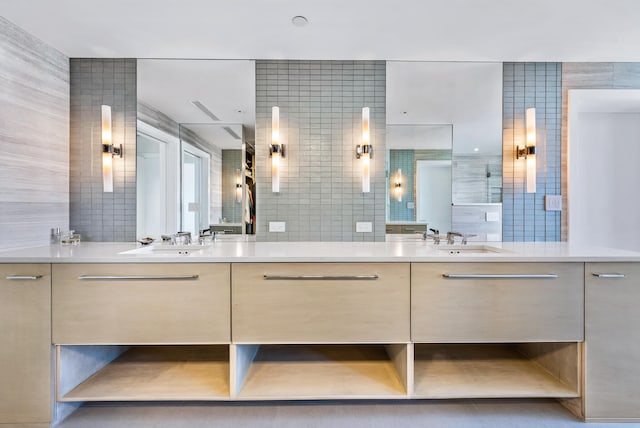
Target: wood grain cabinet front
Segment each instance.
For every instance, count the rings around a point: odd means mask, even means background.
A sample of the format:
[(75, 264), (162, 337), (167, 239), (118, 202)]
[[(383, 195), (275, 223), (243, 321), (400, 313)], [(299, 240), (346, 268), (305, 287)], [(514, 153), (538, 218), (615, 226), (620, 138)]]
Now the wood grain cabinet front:
[(230, 264), (190, 263), (168, 264), (61, 264), (53, 266), (52, 313), (53, 328), (52, 335), (54, 344), (201, 344), (230, 343)]
[(275, 263), (255, 264), (232, 264), (232, 309), (233, 341), (237, 343), (396, 343), (410, 341), (410, 304), (409, 263)]
[(529, 342), (582, 341), (584, 334), (584, 292), (582, 263), (416, 263), (412, 265), (412, 294), (411, 298), (412, 340), (416, 342), (433, 343)]
[(51, 268), (49, 264), (0, 264), (0, 336), (2, 340), (0, 347), (0, 426), (4, 424), (28, 424), (32, 426), (44, 423), (47, 427), (51, 417), (51, 305)]
[(587, 420), (640, 420), (640, 331), (640, 263), (587, 263), (585, 267), (585, 349), (585, 416)]

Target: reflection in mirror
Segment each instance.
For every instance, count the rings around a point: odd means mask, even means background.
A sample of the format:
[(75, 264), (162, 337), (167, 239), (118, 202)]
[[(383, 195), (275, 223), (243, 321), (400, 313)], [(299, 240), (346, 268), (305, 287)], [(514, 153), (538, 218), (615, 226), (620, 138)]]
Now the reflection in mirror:
[[(432, 166), (422, 163), (419, 167), (415, 159), (412, 165), (415, 184), (413, 201), (405, 198), (412, 196), (409, 188), (402, 201), (393, 202), (394, 194), (399, 192), (393, 181), (398, 174), (396, 170), (412, 167), (395, 168), (388, 163), (389, 184), (387, 217), (389, 233), (411, 233), (422, 230), (424, 222), (443, 233), (450, 231), (476, 235), (475, 240), (500, 241), (502, 235), (502, 64), (471, 62), (416, 62), (388, 61), (387, 66), (387, 144), (392, 146), (394, 139), (401, 141), (407, 137), (399, 134), (404, 126), (418, 133), (424, 124), (449, 124), (448, 154), (446, 159), (428, 159)], [(436, 198), (445, 201), (444, 192), (449, 196), (448, 224), (442, 209), (441, 215), (423, 211), (418, 183), (430, 174), (434, 176), (431, 181), (439, 183), (426, 197), (427, 201)], [(434, 140), (422, 134), (416, 141)], [(416, 222), (398, 227), (397, 222)], [(407, 178), (407, 187), (412, 186), (411, 179)], [(394, 205), (404, 207), (394, 212)], [(447, 168), (451, 173), (445, 178)], [(417, 147), (413, 151), (425, 149)]]
[(179, 229), (179, 170), (176, 160), (180, 158), (180, 146), (178, 138), (138, 120), (137, 129), (137, 232), (138, 238), (149, 237), (158, 237), (165, 233), (173, 233)]
[(181, 202), (182, 218), (182, 230), (194, 234), (207, 229), (228, 234), (241, 234), (247, 231), (245, 226), (251, 224), (251, 197), (253, 190), (252, 182), (246, 182), (242, 160), (247, 158), (243, 150), (242, 137), (242, 124), (180, 124), (180, 137), (182, 144), (182, 198)]
[[(387, 207), (388, 225), (405, 225), (404, 231), (413, 232), (426, 231), (425, 224), (430, 228), (446, 231), (451, 229), (451, 187), (452, 125), (387, 125), (387, 145), (388, 149), (387, 168), (389, 172)], [(390, 227), (389, 233), (403, 233), (403, 227), (397, 228)], [(411, 223), (419, 223), (413, 227), (406, 227)]]
[(137, 79), (138, 103), (137, 236), (158, 238), (163, 234), (172, 234), (178, 231), (189, 231), (193, 234), (209, 229), (235, 234), (254, 233), (255, 217), (255, 197), (253, 178), (253, 143), (255, 131), (255, 62), (248, 60), (174, 60), (138, 59)]

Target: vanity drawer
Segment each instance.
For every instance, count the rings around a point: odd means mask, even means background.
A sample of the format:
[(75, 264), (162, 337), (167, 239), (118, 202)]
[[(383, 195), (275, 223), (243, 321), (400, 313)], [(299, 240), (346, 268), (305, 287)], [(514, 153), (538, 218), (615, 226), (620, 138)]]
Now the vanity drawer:
[(195, 344), (228, 343), (230, 339), (230, 264), (181, 263), (177, 264), (87, 264), (53, 265), (52, 299), (53, 343), (58, 344)]
[(584, 336), (584, 303), (583, 264), (579, 263), (417, 263), (411, 265), (412, 289), (411, 301), (412, 331), (412, 340), (416, 342), (437, 343), (571, 341), (582, 341)]
[(0, 347), (0, 427), (17, 427), (48, 426), (51, 416), (51, 315), (51, 268), (49, 264), (0, 264), (0, 336), (2, 340)]
[(293, 264), (269, 263), (265, 264), (232, 264), (232, 308), (233, 342), (244, 343), (393, 343), (410, 341), (410, 304), (409, 263), (311, 263)]

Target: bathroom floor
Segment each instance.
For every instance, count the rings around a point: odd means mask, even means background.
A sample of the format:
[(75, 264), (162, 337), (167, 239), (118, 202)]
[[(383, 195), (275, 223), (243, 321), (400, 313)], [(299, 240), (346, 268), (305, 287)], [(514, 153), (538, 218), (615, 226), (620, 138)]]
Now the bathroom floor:
[(413, 427), (444, 427), (461, 428), (470, 427), (493, 428), (552, 428), (581, 427), (586, 428), (609, 427), (627, 428), (640, 427), (640, 423), (627, 424), (605, 423), (584, 423), (579, 421), (556, 401), (544, 400), (465, 400), (394, 402), (327, 402), (231, 403), (215, 404), (183, 403), (141, 404), (105, 403), (86, 405), (80, 408), (60, 424), (57, 428), (150, 428), (169, 427), (173, 428), (224, 427), (260, 428), (313, 427), (375, 428), (380, 427), (406, 428)]

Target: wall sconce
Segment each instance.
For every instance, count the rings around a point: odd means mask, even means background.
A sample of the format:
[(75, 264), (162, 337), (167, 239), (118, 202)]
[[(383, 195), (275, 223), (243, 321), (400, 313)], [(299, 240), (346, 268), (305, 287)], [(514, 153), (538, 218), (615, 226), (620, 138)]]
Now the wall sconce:
[(370, 141), (370, 127), (369, 108), (365, 106), (362, 110), (362, 144), (356, 146), (356, 159), (362, 159), (361, 163), (362, 167), (362, 192), (366, 193), (370, 192), (370, 160), (372, 157), (373, 150)]
[(517, 146), (516, 157), (518, 159), (522, 157), (526, 158), (527, 189), (527, 193), (536, 193), (536, 119), (535, 108), (528, 108), (526, 111), (526, 146)]
[(237, 203), (241, 203), (242, 199), (242, 182), (241, 173), (240, 169), (236, 169), (235, 191), (235, 198)]
[(113, 157), (116, 156), (123, 157), (122, 145), (115, 147), (112, 142), (112, 130), (111, 107), (107, 105), (101, 105), (102, 125), (102, 159), (103, 181), (103, 192), (113, 192)]
[(280, 182), (280, 158), (285, 158), (284, 145), (280, 143), (279, 122), (279, 107), (275, 106), (272, 109), (272, 136), (271, 143), (269, 147), (269, 154), (271, 158), (272, 178), (272, 192), (276, 193), (279, 192)]
[(402, 197), (404, 193), (402, 170), (398, 169), (396, 173), (393, 175), (392, 182), (392, 189), (393, 195), (398, 202), (402, 202)]

